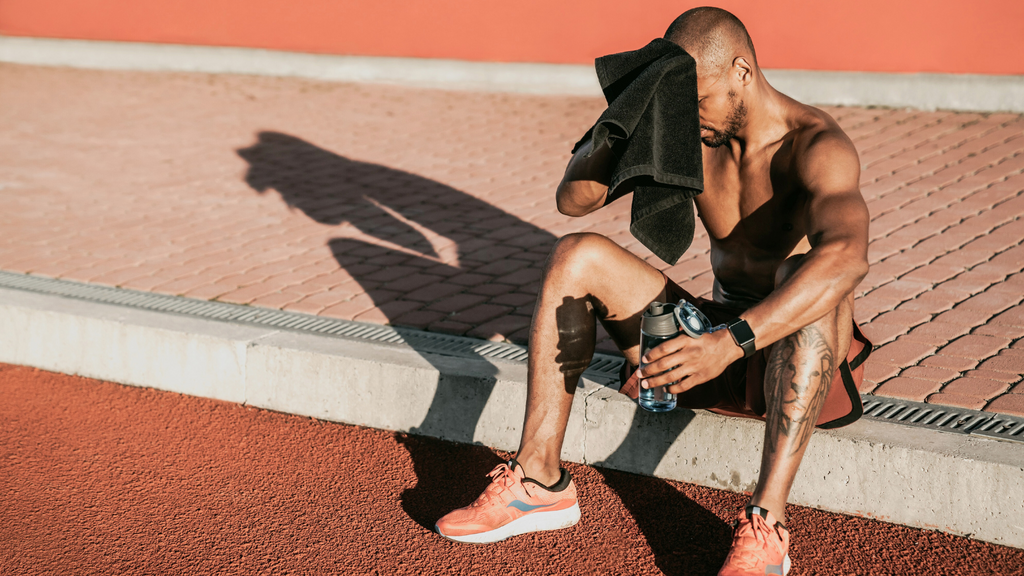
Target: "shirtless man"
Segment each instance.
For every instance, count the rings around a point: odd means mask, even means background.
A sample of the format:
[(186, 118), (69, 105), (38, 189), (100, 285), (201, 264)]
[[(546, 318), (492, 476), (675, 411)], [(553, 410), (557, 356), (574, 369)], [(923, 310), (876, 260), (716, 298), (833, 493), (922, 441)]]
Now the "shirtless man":
[[(715, 300), (697, 302), (715, 324), (732, 316), (746, 322), (754, 335), (753, 346), (740, 347), (743, 330), (719, 330), (694, 339), (682, 335), (649, 352), (647, 373), (634, 375), (643, 387), (665, 386), (680, 397), (680, 406), (710, 408), (741, 415), (764, 416), (766, 423), (759, 479), (748, 506), (739, 516), (731, 551), (720, 574), (784, 574), (788, 569), (788, 532), (782, 523), (788, 494), (831, 385), (857, 331), (853, 321), (853, 291), (867, 272), (868, 211), (859, 190), (859, 159), (853, 143), (828, 114), (783, 95), (766, 83), (745, 27), (732, 14), (716, 8), (696, 8), (681, 15), (664, 36), (683, 47), (696, 60), (705, 190), (695, 198), (698, 213), (710, 237)], [(574, 391), (594, 352), (596, 320), (600, 320), (632, 366), (639, 365), (639, 319), (651, 301), (694, 300), (656, 269), (602, 235), (583, 233), (564, 236), (550, 254), (531, 329), (526, 416), (518, 456), (491, 472), (492, 484), (473, 504), (444, 516), (436, 525), (442, 535), (458, 541), (492, 542), (525, 532), (570, 526), (580, 518), (575, 487), (559, 461)], [(558, 210), (570, 216), (583, 216), (605, 205), (611, 168), (609, 149), (592, 150), (589, 142), (574, 155), (557, 190)], [(755, 391), (739, 401), (721, 388)], [(752, 372), (759, 381), (748, 386)]]

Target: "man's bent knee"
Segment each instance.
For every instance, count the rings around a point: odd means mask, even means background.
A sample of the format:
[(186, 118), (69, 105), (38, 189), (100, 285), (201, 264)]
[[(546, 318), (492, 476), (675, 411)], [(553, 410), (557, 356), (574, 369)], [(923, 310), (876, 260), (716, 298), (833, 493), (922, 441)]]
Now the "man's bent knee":
[(557, 271), (575, 276), (584, 276), (602, 268), (607, 254), (617, 246), (613, 241), (599, 234), (585, 232), (569, 234), (561, 238), (557, 241), (550, 254), (547, 266), (549, 271)]

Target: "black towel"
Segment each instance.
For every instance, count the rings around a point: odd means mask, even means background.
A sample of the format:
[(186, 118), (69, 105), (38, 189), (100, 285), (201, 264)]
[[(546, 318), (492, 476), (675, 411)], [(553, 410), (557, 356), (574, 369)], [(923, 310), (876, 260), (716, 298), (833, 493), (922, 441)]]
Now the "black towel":
[(675, 43), (658, 38), (639, 50), (609, 55), (597, 59), (595, 65), (599, 81), (609, 106), (592, 128), (573, 148), (574, 153), (587, 139), (592, 139), (595, 148), (607, 141), (617, 159), (610, 182), (607, 203), (625, 195), (627, 187), (619, 188), (627, 179), (635, 183), (631, 212), (630, 232), (656, 255), (669, 264), (675, 264), (692, 242), (694, 231), (693, 197), (703, 191), (703, 174), (695, 64), (694, 59)]

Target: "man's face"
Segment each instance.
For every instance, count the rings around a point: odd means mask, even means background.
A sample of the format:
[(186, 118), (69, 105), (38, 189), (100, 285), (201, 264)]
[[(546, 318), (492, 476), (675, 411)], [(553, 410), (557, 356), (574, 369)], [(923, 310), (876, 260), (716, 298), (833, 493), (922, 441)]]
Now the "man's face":
[(744, 102), (730, 86), (728, 74), (698, 75), (698, 90), (701, 139), (706, 146), (716, 148), (724, 145), (732, 139), (743, 126), (747, 112)]

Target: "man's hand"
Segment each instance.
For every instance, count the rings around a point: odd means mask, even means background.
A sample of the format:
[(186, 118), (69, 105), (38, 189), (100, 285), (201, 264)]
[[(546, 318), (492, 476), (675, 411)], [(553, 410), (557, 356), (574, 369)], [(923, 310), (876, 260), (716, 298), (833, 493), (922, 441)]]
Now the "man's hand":
[(673, 393), (681, 393), (718, 376), (733, 362), (743, 357), (743, 351), (734, 341), (728, 330), (719, 330), (694, 339), (684, 334), (663, 343), (649, 351), (642, 361), (644, 367), (640, 373), (642, 388), (653, 388), (680, 381), (676, 384), (668, 387), (667, 391)]

